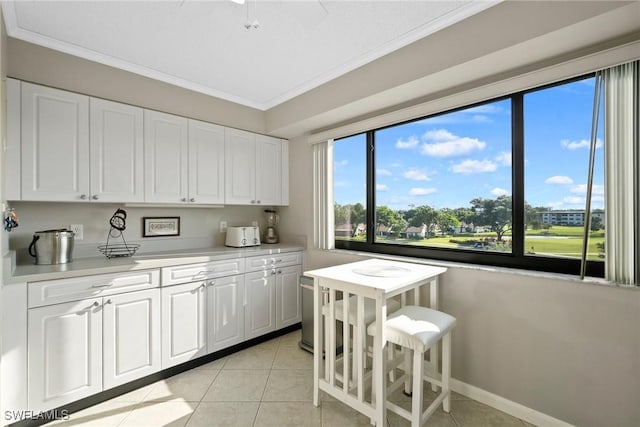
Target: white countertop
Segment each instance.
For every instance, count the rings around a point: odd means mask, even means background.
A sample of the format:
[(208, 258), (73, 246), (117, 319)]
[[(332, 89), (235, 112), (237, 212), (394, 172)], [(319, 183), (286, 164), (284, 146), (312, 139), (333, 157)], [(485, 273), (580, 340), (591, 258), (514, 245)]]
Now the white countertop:
[(97, 257), (76, 259), (69, 263), (53, 265), (42, 265), (26, 264), (13, 266), (10, 257), (5, 258), (5, 273), (3, 284), (20, 283), (74, 277), (98, 274), (157, 268), (186, 264), (198, 263), (242, 257), (259, 256), (304, 250), (305, 248), (295, 245), (280, 243), (243, 248), (221, 247), (204, 248), (147, 253), (131, 257), (115, 258)]

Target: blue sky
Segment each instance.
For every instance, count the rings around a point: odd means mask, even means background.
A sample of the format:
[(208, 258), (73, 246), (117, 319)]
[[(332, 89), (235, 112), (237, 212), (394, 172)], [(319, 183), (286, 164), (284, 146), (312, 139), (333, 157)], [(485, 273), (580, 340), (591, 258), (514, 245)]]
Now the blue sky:
[[(471, 108), (381, 130), (376, 133), (376, 168), (377, 204), (388, 206), (393, 209), (407, 209), (413, 206), (428, 205), (438, 209), (447, 208), (468, 207), (470, 200), (477, 197), (490, 198), (511, 194), (511, 101), (507, 99)], [(585, 202), (593, 94), (593, 78), (529, 93), (525, 97), (525, 198), (532, 206), (543, 206), (556, 209), (584, 209)], [(363, 134), (337, 141), (335, 146), (334, 189), (336, 203), (342, 204), (365, 203), (365, 138)], [(603, 208), (603, 157), (601, 124), (597, 151), (592, 208)]]

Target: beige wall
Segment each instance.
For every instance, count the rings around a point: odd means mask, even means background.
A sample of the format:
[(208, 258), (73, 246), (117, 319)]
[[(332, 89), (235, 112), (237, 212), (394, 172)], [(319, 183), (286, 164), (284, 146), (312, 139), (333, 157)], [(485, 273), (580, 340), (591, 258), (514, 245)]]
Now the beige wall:
[[(458, 321), (453, 337), (453, 351), (452, 376), (456, 379), (571, 424), (583, 426), (640, 426), (640, 407), (637, 400), (640, 395), (640, 290), (600, 286), (558, 279), (461, 267), (450, 268), (441, 282), (440, 307), (455, 316)], [(291, 143), (291, 157), (297, 160), (291, 164), (291, 206), (282, 213), (282, 222), (293, 236), (307, 236), (304, 271), (357, 260), (357, 256), (313, 250), (311, 148), (302, 139)]]

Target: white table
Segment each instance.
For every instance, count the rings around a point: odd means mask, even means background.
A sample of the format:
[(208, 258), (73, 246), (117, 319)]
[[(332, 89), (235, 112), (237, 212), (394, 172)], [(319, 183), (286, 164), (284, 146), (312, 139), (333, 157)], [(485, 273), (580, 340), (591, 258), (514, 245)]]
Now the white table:
[[(414, 290), (414, 304), (419, 306), (419, 289), (422, 285), (430, 284), (430, 308), (438, 309), (438, 276), (445, 272), (446, 268), (427, 265), (376, 259), (362, 261), (309, 271), (303, 274), (314, 278), (314, 389), (313, 404), (318, 407), (320, 390), (347, 404), (370, 418), (378, 426), (385, 426), (385, 415), (386, 389), (385, 382), (386, 362), (383, 351), (386, 341), (384, 324), (387, 316), (387, 299), (402, 294), (402, 305), (406, 304), (406, 292)], [(355, 310), (355, 322), (352, 336), (348, 321), (343, 322), (343, 356), (342, 370), (337, 372), (335, 307), (331, 303), (329, 310), (329, 330), (324, 332), (327, 336), (328, 349), (324, 349), (322, 309), (323, 305), (336, 300), (336, 294), (340, 290), (343, 294), (343, 319), (348, 319), (350, 310)], [(370, 379), (365, 372), (364, 351), (366, 347), (365, 337), (364, 310), (365, 297), (375, 301), (376, 332), (374, 336), (372, 353), (373, 365), (373, 387), (371, 400), (367, 400), (365, 393), (365, 382)], [(356, 295), (356, 308), (349, 307), (349, 297)], [(432, 354), (429, 362), (434, 371), (438, 361)], [(327, 355), (322, 369), (323, 353)], [(349, 357), (355, 358), (351, 364), (348, 360)], [(355, 372), (348, 372), (353, 365)]]

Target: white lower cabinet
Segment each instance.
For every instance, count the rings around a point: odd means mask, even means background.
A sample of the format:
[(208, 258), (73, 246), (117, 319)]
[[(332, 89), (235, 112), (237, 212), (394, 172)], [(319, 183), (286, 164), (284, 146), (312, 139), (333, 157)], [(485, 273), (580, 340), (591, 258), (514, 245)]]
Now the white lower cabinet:
[(206, 282), (200, 281), (162, 288), (162, 368), (165, 369), (204, 355), (207, 351), (206, 334)]
[(244, 274), (212, 280), (207, 288), (207, 348), (209, 353), (223, 349), (239, 343), (245, 340), (244, 315), (245, 291), (245, 285)]
[(104, 298), (103, 327), (103, 385), (105, 389), (117, 386), (156, 372), (161, 369), (160, 347), (160, 293), (158, 289), (135, 292)]
[(275, 300), (276, 296), (275, 280), (276, 270), (263, 270), (258, 272), (247, 273), (245, 276), (246, 298), (245, 313), (245, 339), (253, 338), (275, 330), (276, 326)]
[[(23, 345), (27, 354), (21, 358), (27, 389), (22, 398), (33, 411), (49, 410), (168, 368), (299, 322), (301, 318), (301, 294), (299, 284), (302, 259), (301, 251), (262, 256), (233, 258), (203, 263), (166, 267), (162, 269), (88, 276), (29, 283), (27, 292), (15, 301), (22, 313), (27, 312)], [(5, 348), (2, 359), (10, 361)], [(21, 364), (12, 362), (17, 368)]]
[(41, 307), (29, 310), (28, 317), (28, 401), (30, 409), (36, 411), (51, 409), (102, 391), (102, 297), (74, 302)]
[(29, 408), (35, 410), (51, 409), (150, 374), (160, 370), (159, 289), (151, 289), (142, 291), (33, 308), (28, 311), (28, 391)]
[(293, 266), (284, 267), (277, 270), (276, 279), (276, 329), (278, 329), (300, 322), (302, 318), (301, 313), (301, 296), (300, 277), (302, 273), (302, 268), (298, 265)]

